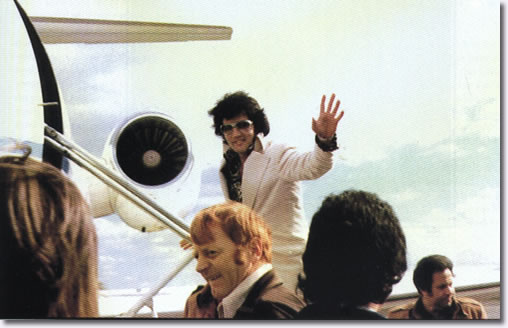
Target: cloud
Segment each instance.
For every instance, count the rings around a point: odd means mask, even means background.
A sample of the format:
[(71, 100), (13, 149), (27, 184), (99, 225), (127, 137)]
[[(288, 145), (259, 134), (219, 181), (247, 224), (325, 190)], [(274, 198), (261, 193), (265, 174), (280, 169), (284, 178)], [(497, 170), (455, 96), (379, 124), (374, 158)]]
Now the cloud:
[(304, 195), (305, 207), (309, 221), (327, 194), (338, 193), (351, 188), (374, 192), (392, 205), (404, 229), (408, 243), (408, 255), (412, 266), (422, 257), (434, 253), (445, 253), (460, 265), (500, 263), (500, 156), (499, 137), (488, 138), (466, 135), (442, 141), (432, 145), (411, 144), (391, 149), (382, 160), (364, 162), (356, 166), (345, 165), (342, 161), (337, 161), (332, 171), (316, 181), (305, 182)]
[(496, 221), (489, 220), (492, 218), (497, 218), (499, 219), (498, 223), (500, 224), (500, 205), (501, 207), (500, 198), (500, 189), (498, 188), (489, 187), (480, 190), (474, 195), (458, 204), (456, 208), (457, 215), (467, 220), (469, 224), (476, 226), (480, 226), (484, 224), (488, 224), (490, 222), (496, 223)]
[(117, 258), (110, 255), (100, 255), (99, 258), (101, 262), (105, 264), (109, 264), (114, 265), (114, 263), (124, 261), (121, 259)]
[(407, 238), (409, 253), (413, 263), (424, 256), (436, 253), (449, 256), (455, 263), (470, 264), (483, 264), (500, 263), (500, 210), (499, 189), (493, 188), (479, 189), (477, 194), (459, 200), (455, 206), (433, 208), (426, 214), (410, 222), (402, 221), (403, 228)]
[(386, 201), (396, 207), (396, 204), (405, 203), (410, 203), (422, 198), (423, 194), (420, 192), (414, 189), (410, 188), (407, 189), (400, 192), (393, 192), (395, 193), (385, 195), (385, 197)]

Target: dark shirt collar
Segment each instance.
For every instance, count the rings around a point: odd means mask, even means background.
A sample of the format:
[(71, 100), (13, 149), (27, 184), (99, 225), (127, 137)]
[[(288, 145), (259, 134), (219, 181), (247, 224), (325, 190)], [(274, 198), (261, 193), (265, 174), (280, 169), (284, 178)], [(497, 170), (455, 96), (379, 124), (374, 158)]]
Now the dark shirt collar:
[[(242, 202), (243, 198), (241, 189), (242, 181), (241, 167), (242, 165), (241, 160), (239, 154), (232, 150), (231, 148), (227, 147), (227, 148), (223, 155), (224, 157), (225, 163), (221, 170), (223, 174), (226, 181), (229, 197), (230, 199), (238, 202)], [(256, 137), (253, 143), (247, 148), (248, 155), (254, 150), (256, 142)]]

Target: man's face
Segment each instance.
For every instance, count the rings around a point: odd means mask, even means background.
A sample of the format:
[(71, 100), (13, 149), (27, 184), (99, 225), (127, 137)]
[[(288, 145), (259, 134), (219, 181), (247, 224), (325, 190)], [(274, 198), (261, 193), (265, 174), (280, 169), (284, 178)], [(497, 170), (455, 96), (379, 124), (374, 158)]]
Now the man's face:
[(452, 272), (448, 269), (441, 272), (436, 272), (433, 274), (431, 294), (425, 291), (422, 291), (424, 297), (425, 297), (432, 302), (429, 303), (433, 304), (434, 309), (439, 309), (449, 307), (452, 303), (455, 292), (453, 285), (453, 276)]
[[(232, 150), (240, 154), (245, 154), (248, 148), (252, 143), (255, 136), (253, 123), (249, 126), (244, 128), (235, 127), (231, 130), (227, 132), (223, 132), (223, 135), (227, 143)], [(231, 119), (223, 119), (223, 125), (230, 124), (235, 124), (241, 121), (249, 120), (246, 114), (242, 114)]]
[(212, 222), (209, 226), (211, 234), (214, 238), (214, 241), (200, 245), (194, 245), (194, 252), (197, 262), (196, 271), (200, 273), (210, 286), (213, 297), (219, 302), (233, 291), (249, 274), (253, 272), (253, 257), (246, 247), (237, 245), (224, 233), (219, 225)]

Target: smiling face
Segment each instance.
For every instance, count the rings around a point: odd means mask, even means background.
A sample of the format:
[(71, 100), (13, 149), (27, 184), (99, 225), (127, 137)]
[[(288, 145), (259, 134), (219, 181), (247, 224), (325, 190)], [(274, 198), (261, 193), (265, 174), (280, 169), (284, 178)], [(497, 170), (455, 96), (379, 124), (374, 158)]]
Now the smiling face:
[[(240, 128), (236, 127), (229, 131), (223, 134), (224, 138), (231, 149), (240, 155), (240, 156), (245, 155), (249, 147), (253, 142), (255, 136), (254, 127), (251, 123), (251, 125), (245, 128)], [(242, 114), (230, 119), (223, 119), (223, 125), (230, 124), (235, 124), (241, 121), (248, 120), (247, 115)]]
[(200, 273), (210, 286), (213, 297), (219, 302), (228, 295), (249, 275), (256, 269), (253, 255), (246, 246), (237, 245), (225, 234), (220, 226), (216, 222), (211, 222), (208, 226), (210, 234), (214, 240), (200, 245), (194, 244), (195, 257), (197, 261), (196, 271)]
[(430, 305), (433, 310), (437, 310), (442, 309), (448, 307), (452, 304), (455, 291), (453, 284), (453, 275), (450, 269), (447, 269), (441, 272), (437, 272), (433, 273), (432, 288), (430, 293), (426, 291), (422, 291), (424, 302)]

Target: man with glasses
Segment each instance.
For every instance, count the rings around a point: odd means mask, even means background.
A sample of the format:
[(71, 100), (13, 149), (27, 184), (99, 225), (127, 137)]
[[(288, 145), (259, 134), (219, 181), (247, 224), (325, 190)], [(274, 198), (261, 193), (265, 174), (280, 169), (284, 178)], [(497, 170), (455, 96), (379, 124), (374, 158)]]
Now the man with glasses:
[(215, 134), (223, 138), (224, 148), (224, 160), (220, 169), (220, 178), (223, 191), (226, 199), (240, 202), (250, 207), (265, 219), (272, 231), (273, 245), (273, 265), (287, 287), (294, 291), (297, 284), (297, 277), (302, 269), (301, 257), (305, 247), (308, 230), (307, 222), (304, 217), (300, 181), (317, 179), (330, 170), (333, 164), (331, 152), (337, 149), (336, 134), (337, 125), (344, 113), (338, 111), (340, 103), (333, 93), (326, 107), (326, 96), (322, 96), (319, 118), (312, 120), (312, 129), (315, 133), (316, 146), (312, 152), (300, 153), (293, 147), (271, 141), (264, 138), (270, 131), (268, 120), (263, 110), (255, 99), (243, 91), (224, 95), (208, 113), (213, 117)]

